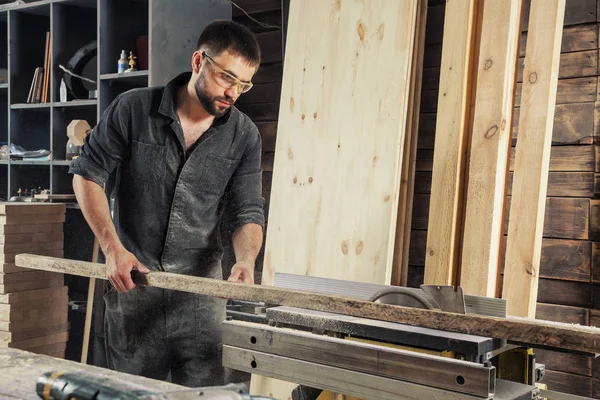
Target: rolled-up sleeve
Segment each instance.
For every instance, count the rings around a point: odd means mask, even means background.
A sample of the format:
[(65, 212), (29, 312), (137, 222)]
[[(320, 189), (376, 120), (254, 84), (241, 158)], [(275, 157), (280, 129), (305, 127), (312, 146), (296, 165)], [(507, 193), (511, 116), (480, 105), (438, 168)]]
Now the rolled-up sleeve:
[(248, 137), (247, 145), (240, 162), (232, 177), (227, 191), (228, 205), (228, 211), (232, 220), (234, 230), (246, 224), (251, 223), (259, 224), (264, 228), (265, 224), (264, 209), (265, 202), (262, 193), (262, 176), (261, 163), (262, 143), (260, 135), (255, 125), (251, 123), (250, 133)]
[(103, 114), (99, 122), (87, 136), (82, 147), (79, 157), (72, 162), (69, 169), (69, 173), (79, 175), (103, 187), (112, 171), (116, 168), (126, 155), (129, 147), (129, 141), (128, 137), (130, 114), (129, 109), (121, 93), (110, 105)]

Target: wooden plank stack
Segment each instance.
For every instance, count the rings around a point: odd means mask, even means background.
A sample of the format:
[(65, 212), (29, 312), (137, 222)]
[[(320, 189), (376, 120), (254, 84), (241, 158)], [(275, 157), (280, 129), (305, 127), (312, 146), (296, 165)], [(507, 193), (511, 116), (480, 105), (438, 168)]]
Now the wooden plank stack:
[(15, 255), (22, 253), (29, 253), (59, 257), (63, 257), (64, 225), (66, 208), (65, 204), (51, 203), (18, 203), (2, 202), (0, 206), (0, 284), (0, 347), (8, 347), (21, 349), (40, 354), (64, 358), (68, 336), (68, 288), (64, 284), (63, 274), (32, 270), (15, 266)]

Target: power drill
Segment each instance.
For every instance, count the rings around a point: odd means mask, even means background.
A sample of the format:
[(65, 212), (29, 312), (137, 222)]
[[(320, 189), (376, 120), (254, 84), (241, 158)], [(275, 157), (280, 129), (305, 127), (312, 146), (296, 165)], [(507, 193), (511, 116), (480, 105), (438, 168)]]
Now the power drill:
[(244, 384), (232, 384), (202, 388), (185, 388), (160, 392), (154, 392), (146, 389), (140, 390), (127, 390), (118, 386), (108, 378), (95, 376), (88, 373), (64, 373), (60, 371), (46, 372), (36, 380), (36, 392), (41, 399), (49, 400), (172, 400), (204, 399), (209, 400), (278, 400), (274, 398), (261, 396), (250, 396)]

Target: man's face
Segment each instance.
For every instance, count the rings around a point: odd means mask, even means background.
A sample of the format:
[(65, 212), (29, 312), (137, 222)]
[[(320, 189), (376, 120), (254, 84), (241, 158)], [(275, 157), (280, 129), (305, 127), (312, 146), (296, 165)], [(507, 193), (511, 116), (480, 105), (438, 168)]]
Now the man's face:
[(248, 65), (247, 61), (242, 58), (232, 55), (229, 51), (225, 51), (218, 55), (214, 56), (206, 52), (207, 57), (202, 57), (201, 52), (194, 53), (194, 71), (199, 75), (194, 86), (198, 100), (206, 111), (215, 117), (219, 117), (226, 113), (227, 111), (240, 95), (243, 89), (234, 83), (240, 83), (244, 84), (250, 82), (256, 70), (255, 66)]

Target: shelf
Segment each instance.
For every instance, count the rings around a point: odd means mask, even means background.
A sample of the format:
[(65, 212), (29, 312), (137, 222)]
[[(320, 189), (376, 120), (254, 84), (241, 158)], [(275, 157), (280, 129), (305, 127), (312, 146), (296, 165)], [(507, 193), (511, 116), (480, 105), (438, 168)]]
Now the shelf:
[(51, 164), (50, 160), (46, 161), (39, 161), (19, 160), (12, 160), (11, 159), (10, 164), (17, 165), (33, 165), (48, 166)]
[(97, 100), (95, 99), (91, 99), (87, 100), (75, 100), (64, 102), (59, 102), (51, 103), (53, 107), (57, 108), (68, 107), (77, 107), (92, 106), (96, 106), (97, 104)]
[(0, 160), (0, 165), (7, 165), (9, 164), (9, 160)]
[(56, 166), (70, 166), (71, 162), (72, 161), (62, 160), (56, 160), (52, 161), (52, 164)]
[(9, 84), (7, 83), (3, 83), (1, 84), (0, 85), (0, 89), (7, 89), (9, 88)]
[(52, 103), (19, 103), (17, 104), (13, 104), (11, 105), (11, 109), (48, 109), (51, 107)]
[(141, 71), (137, 71), (126, 73), (116, 73), (104, 74), (100, 75), (100, 80), (105, 81), (115, 81), (138, 85), (139, 86), (147, 86), (148, 72), (146, 69)]
[(97, 106), (97, 99), (90, 99), (88, 100), (76, 100), (64, 102), (58, 102), (50, 103), (52, 102), (44, 103), (20, 103), (11, 105), (11, 109), (17, 109), (15, 110), (24, 109), (45, 109), (53, 107), (55, 108), (76, 107)]

